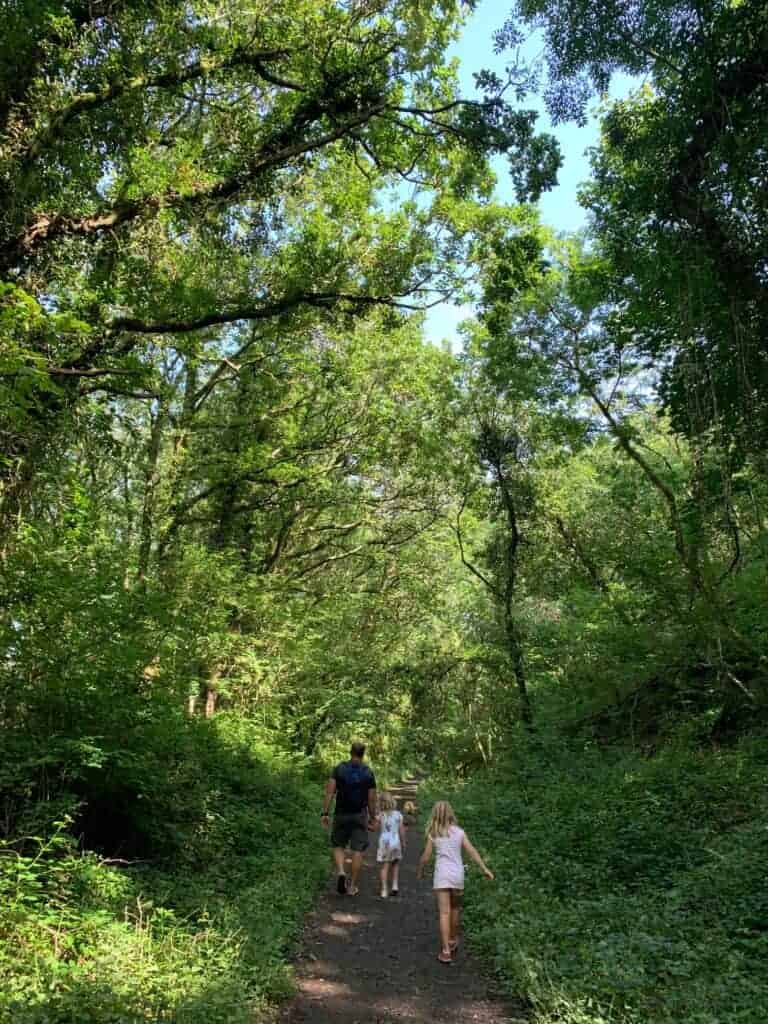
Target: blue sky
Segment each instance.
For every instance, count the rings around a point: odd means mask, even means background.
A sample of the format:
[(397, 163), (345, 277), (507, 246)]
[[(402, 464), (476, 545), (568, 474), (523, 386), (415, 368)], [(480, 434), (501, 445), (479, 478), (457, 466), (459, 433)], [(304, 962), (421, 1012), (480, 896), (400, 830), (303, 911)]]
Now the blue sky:
[[(581, 127), (574, 124), (552, 125), (541, 101), (536, 96), (529, 96), (522, 105), (526, 109), (535, 109), (539, 112), (538, 129), (554, 133), (560, 142), (564, 160), (557, 187), (544, 195), (539, 205), (543, 221), (561, 231), (575, 231), (586, 224), (585, 211), (579, 207), (576, 197), (578, 186), (589, 177), (589, 160), (585, 151), (599, 140), (599, 128), (596, 116), (591, 116), (587, 125)], [(495, 70), (502, 78), (509, 55), (494, 53), (493, 36), (507, 18), (511, 5), (502, 0), (480, 0), (457, 43), (450, 48), (449, 56), (459, 58), (459, 74), (463, 95), (470, 97), (476, 95), (473, 74), (483, 69)], [(471, 308), (460, 308), (446, 302), (428, 312), (426, 324), (427, 337), (435, 344), (448, 339), (454, 348), (458, 345), (457, 324), (471, 314)], [(498, 179), (496, 194), (501, 201), (513, 203), (515, 199), (504, 159), (499, 157), (492, 163)], [(625, 76), (618, 76), (611, 89), (611, 97), (625, 96), (637, 83)], [(541, 52), (541, 39), (532, 38), (523, 48), (523, 56), (532, 59)]]

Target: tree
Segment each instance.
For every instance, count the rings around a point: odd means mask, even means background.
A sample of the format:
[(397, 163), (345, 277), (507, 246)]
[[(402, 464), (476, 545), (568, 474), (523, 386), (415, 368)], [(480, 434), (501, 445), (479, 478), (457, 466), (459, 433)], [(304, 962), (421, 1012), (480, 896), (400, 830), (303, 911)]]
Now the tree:
[(516, 605), (521, 600), (519, 581), (521, 546), (524, 541), (521, 526), (523, 515), (530, 515), (530, 488), (525, 478), (526, 444), (519, 430), (520, 411), (510, 414), (495, 407), (479, 412), (475, 424), (474, 445), (480, 474), (490, 492), (489, 511), (491, 520), (496, 526), (488, 541), (483, 560), (489, 567), (485, 573), (471, 560), (466, 549), (461, 520), (466, 500), (462, 502), (457, 513), (455, 531), (462, 562), (487, 589), (493, 600), (500, 616), (507, 659), (517, 688), (521, 720), (530, 729), (534, 723), (528, 688), (519, 611)]
[[(0, 276), (14, 282), (3, 294), (6, 389), (27, 393), (23, 417), (18, 407), (5, 426), (14, 458), (5, 471), (7, 514), (13, 515), (38, 460), (83, 397), (95, 393), (152, 397), (153, 386), (144, 355), (154, 342), (194, 348), (200, 332), (244, 322), (260, 325), (321, 320), (335, 306), (352, 315), (378, 305), (423, 304), (426, 296), (453, 286), (439, 259), (445, 225), (436, 226), (423, 204), (409, 203), (390, 213), (375, 209), (384, 186), (470, 194), (487, 182), (486, 152), (507, 151), (524, 166), (533, 132), (532, 118), (493, 96), (482, 102), (461, 101), (442, 55), (461, 18), (458, 1), (425, 6), (412, 0), (383, 0), (343, 6), (331, 0), (273, 4), (179, 4), (173, 0), (87, 5), (63, 1), (41, 7), (13, 6), (6, 41), (11, 68), (22, 53), (23, 74), (8, 76), (0, 103), (0, 189), (7, 197), (0, 220)], [(25, 324), (18, 324), (20, 308), (28, 308)]]
[(664, 368), (662, 393), (676, 429), (690, 437), (708, 434), (751, 454), (763, 451), (768, 419), (768, 372), (764, 349), (768, 310), (763, 262), (768, 240), (768, 212), (761, 184), (766, 174), (764, 147), (768, 90), (768, 8), (763, 0), (734, 3), (598, 3), (586, 0), (565, 6), (544, 0), (522, 0), (499, 38), (502, 45), (516, 39), (522, 23), (542, 27), (546, 41), (547, 101), (555, 119), (583, 119), (588, 99), (606, 90), (613, 75), (619, 71), (648, 78), (649, 83), (628, 100), (612, 104), (604, 115), (602, 144), (593, 157), (594, 177), (583, 190), (582, 202), (592, 214), (596, 241), (612, 268), (611, 295), (625, 332)]
[[(708, 452), (699, 437), (691, 443), (689, 463), (675, 467), (657, 446), (648, 446), (635, 418), (651, 399), (655, 382), (639, 350), (625, 332), (621, 310), (617, 316), (605, 285), (611, 276), (603, 257), (585, 253), (577, 241), (558, 243), (552, 240), (547, 248), (551, 259), (532, 285), (500, 290), (503, 263), (490, 261), (481, 311), (482, 330), (477, 333), (477, 343), (488, 373), (498, 388), (514, 389), (535, 384), (539, 399), (586, 420), (593, 430), (606, 430), (624, 456), (632, 461), (660, 500), (676, 555), (684, 575), (690, 606), (699, 608), (699, 642), (727, 691), (732, 685), (744, 693), (736, 665), (753, 666), (761, 657), (759, 648), (736, 627), (724, 593), (729, 577), (739, 569), (741, 558), (740, 532), (733, 504), (733, 464), (716, 449)], [(563, 524), (559, 532), (575, 547)], [(589, 566), (581, 552), (581, 566)]]

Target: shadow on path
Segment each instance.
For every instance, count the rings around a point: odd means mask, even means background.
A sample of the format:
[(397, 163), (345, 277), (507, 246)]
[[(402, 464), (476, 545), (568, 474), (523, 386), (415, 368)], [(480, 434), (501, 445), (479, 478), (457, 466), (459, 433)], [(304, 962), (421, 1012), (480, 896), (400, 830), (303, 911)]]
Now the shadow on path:
[[(308, 920), (295, 968), (298, 994), (281, 1013), (281, 1024), (404, 1024), (410, 1022), (445, 1024), (511, 1024), (525, 1021), (525, 1013), (494, 993), (491, 982), (482, 975), (478, 963), (461, 948), (452, 965), (438, 964), (437, 918), (431, 884), (431, 867), (419, 883), (415, 875), (422, 842), (420, 832), (411, 828), (400, 876), (400, 896), (383, 900), (378, 898), (379, 887), (375, 859), (377, 835), (372, 832), (358, 897), (338, 896), (329, 877), (328, 890)], [(409, 780), (390, 790), (401, 800), (415, 798), (417, 780)], [(468, 870), (469, 884), (482, 884), (479, 876)]]

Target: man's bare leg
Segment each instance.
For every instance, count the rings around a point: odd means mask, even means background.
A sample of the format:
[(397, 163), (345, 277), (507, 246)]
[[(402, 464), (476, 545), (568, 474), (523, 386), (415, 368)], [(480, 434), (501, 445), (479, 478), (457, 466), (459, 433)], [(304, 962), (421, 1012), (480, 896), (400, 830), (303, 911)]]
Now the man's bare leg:
[(358, 879), (362, 867), (364, 855), (362, 851), (353, 851), (352, 856), (351, 876), (349, 890), (350, 894), (355, 895), (358, 889)]
[(337, 877), (337, 890), (341, 895), (345, 890), (346, 882), (341, 882), (340, 879), (346, 879), (345, 856), (345, 849), (342, 847), (333, 847), (333, 856)]

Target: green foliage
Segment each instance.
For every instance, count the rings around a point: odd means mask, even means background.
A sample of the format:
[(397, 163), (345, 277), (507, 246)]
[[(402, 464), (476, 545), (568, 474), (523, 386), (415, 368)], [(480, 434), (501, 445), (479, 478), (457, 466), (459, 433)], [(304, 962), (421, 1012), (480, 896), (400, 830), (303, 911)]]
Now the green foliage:
[[(364, 737), (382, 778), (415, 765), (476, 781), (456, 792), (472, 834), (488, 846), (501, 878), (469, 907), (476, 941), (544, 1022), (754, 1024), (763, 1003), (765, 750), (758, 737), (768, 712), (763, 437), (765, 300), (764, 2), (717, 4), (520, 1), (517, 15), (544, 28), (553, 112), (574, 118), (617, 69), (650, 74), (652, 85), (607, 112), (593, 180), (585, 190), (597, 237), (560, 239), (530, 209), (496, 204), (487, 156), (506, 152), (518, 194), (534, 198), (553, 181), (560, 157), (529, 111), (508, 106), (500, 78), (481, 74), (482, 103), (462, 102), (447, 51), (468, 5), (453, 0), (142, 2), (5, 4), (0, 45), (0, 652), (0, 1019), (15, 1022), (247, 1021), (289, 988), (285, 951), (326, 864), (308, 767), (341, 754), (352, 735)], [(420, 305), (440, 294), (477, 302), (461, 359), (426, 344)], [(517, 736), (520, 715), (533, 719), (533, 738)], [(498, 43), (520, 39), (513, 19)], [(520, 98), (534, 81), (511, 76)]]
[[(169, 771), (173, 754), (151, 761), (147, 751), (135, 746), (133, 774), (143, 770), (154, 829), (162, 829), (167, 860), (150, 865), (116, 866), (92, 853), (79, 853), (68, 833), (69, 822), (52, 823), (47, 837), (24, 837), (0, 844), (0, 962), (5, 980), (0, 998), (0, 1020), (22, 1024), (156, 1021), (195, 1022), (251, 1021), (267, 1002), (288, 993), (291, 983), (284, 956), (327, 866), (325, 836), (316, 829), (316, 780), (309, 780), (300, 761), (270, 752), (258, 730), (225, 715), (214, 722), (188, 726), (183, 775)], [(168, 802), (156, 801), (162, 788), (168, 791)]]
[[(6, 429), (34, 432), (40, 426), (39, 421), (47, 403), (55, 405), (63, 400), (64, 392), (55, 375), (59, 367), (51, 373), (51, 366), (66, 361), (68, 356), (87, 340), (90, 327), (71, 313), (47, 312), (34, 297), (18, 286), (0, 281), (0, 421)], [(13, 452), (6, 452), (2, 458), (7, 459)]]
[(761, 964), (765, 957), (768, 907), (764, 897), (766, 774), (765, 744), (748, 741), (729, 751), (696, 750), (683, 741), (649, 760), (633, 753), (603, 751), (551, 735), (534, 744), (518, 741), (491, 770), (449, 795), (461, 820), (497, 875), (496, 886), (469, 885), (467, 925), (475, 947), (491, 961), (511, 991), (530, 1000), (533, 1021), (569, 1024), (669, 1024), (682, 1020), (704, 1024), (755, 1024), (762, 1019), (768, 990)]
[[(171, 363), (179, 353), (194, 360), (202, 331), (217, 336), (221, 355), (231, 356), (222, 325), (269, 325), (276, 331), (321, 329), (333, 312), (347, 319), (376, 307), (418, 303), (426, 292), (451, 292), (460, 277), (455, 258), (465, 247), (460, 233), (434, 207), (489, 194), (491, 153), (508, 153), (523, 190), (535, 195), (553, 183), (557, 164), (556, 144), (535, 135), (533, 112), (513, 110), (498, 88), (481, 103), (461, 99), (455, 70), (444, 56), (466, 13), (459, 0), (430, 3), (402, 0), (350, 6), (332, 0), (262, 3), (157, 0), (128, 4), (62, 2), (13, 5), (2, 13), (0, 101), (0, 279), (13, 280), (16, 307), (23, 291), (44, 327), (29, 338), (26, 323), (10, 338), (5, 291), (0, 329), (0, 373), (8, 374), (23, 406), (33, 373), (39, 421), (31, 424), (6, 408), (5, 384), (0, 392), (0, 428), (7, 433), (17, 459), (3, 477), (0, 507), (13, 516), (24, 503), (26, 474), (38, 470), (69, 421), (63, 414), (97, 393), (108, 411), (112, 397), (159, 398), (155, 377), (157, 346)], [(214, 363), (195, 361), (198, 387), (218, 381)], [(383, 202), (405, 181), (413, 191), (407, 204)]]
[(701, 5), (680, 0), (640, 0), (633, 2), (518, 0), (506, 28), (498, 35), (499, 46), (515, 46), (523, 25), (539, 27), (543, 34), (546, 69), (545, 101), (555, 119), (583, 121), (590, 97), (603, 94), (618, 71), (646, 79), (629, 99), (610, 104), (604, 112), (602, 145), (593, 153), (593, 173), (580, 198), (591, 214), (595, 246), (610, 266), (610, 287), (604, 298), (614, 305), (616, 326), (663, 369), (663, 397), (677, 429), (690, 437), (721, 432), (743, 452), (764, 448), (768, 384), (762, 346), (766, 330), (766, 286), (763, 265), (767, 242), (768, 210), (760, 183), (765, 177), (767, 12), (764, 0)]

